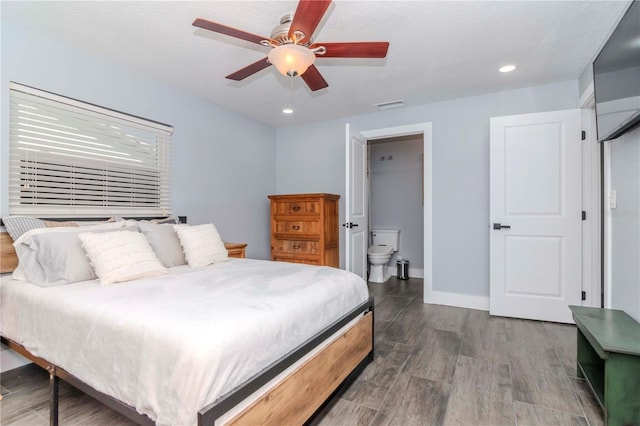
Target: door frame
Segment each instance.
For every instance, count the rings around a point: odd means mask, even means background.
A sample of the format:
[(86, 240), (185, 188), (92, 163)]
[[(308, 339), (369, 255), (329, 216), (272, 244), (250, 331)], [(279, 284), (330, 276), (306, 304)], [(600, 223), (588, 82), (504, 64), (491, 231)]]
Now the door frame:
[(611, 214), (611, 209), (609, 204), (611, 187), (611, 145), (608, 141), (602, 143), (602, 183), (603, 185), (601, 194), (602, 200), (602, 241), (601, 245), (602, 255), (602, 269), (603, 293), (602, 308), (611, 309), (612, 288), (611, 287), (612, 277), (611, 262), (612, 264), (611, 235), (612, 228), (610, 216)]
[(597, 141), (595, 107), (594, 85), (592, 81), (580, 96), (578, 104), (582, 112), (582, 128), (585, 132), (585, 138), (582, 142), (582, 207), (586, 214), (586, 218), (583, 222), (582, 230), (583, 262), (582, 277), (582, 290), (586, 292), (586, 297), (582, 306), (599, 307), (606, 307), (608, 288), (608, 283), (605, 278), (606, 264), (606, 258), (603, 258), (603, 228), (604, 220), (602, 213), (603, 176), (606, 181), (606, 171), (601, 164), (602, 159), (601, 146)]
[(432, 135), (432, 122), (423, 122), (414, 124), (372, 129), (360, 132), (367, 145), (369, 140), (381, 139), (393, 137), (419, 134), (423, 134), (423, 167), (424, 175), (423, 179), (424, 191), (424, 214), (423, 218), (424, 224), (423, 247), (424, 245), (424, 287), (425, 301), (427, 301), (427, 295), (431, 294), (433, 286), (433, 248), (432, 237), (433, 209), (432, 211), (433, 201), (432, 176), (433, 176)]

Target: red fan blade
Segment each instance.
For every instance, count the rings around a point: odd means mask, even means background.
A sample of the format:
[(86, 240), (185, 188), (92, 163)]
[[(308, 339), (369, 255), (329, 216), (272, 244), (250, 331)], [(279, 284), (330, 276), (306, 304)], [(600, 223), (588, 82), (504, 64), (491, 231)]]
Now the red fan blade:
[(192, 25), (201, 28), (236, 38), (259, 44), (263, 40), (269, 40), (269, 38), (253, 34), (240, 30), (217, 23), (199, 18), (197, 18)]
[(328, 84), (315, 66), (316, 65), (311, 65), (301, 76), (301, 77), (312, 91), (316, 91), (328, 87)]
[(262, 59), (239, 70), (225, 77), (232, 80), (240, 81), (262, 70), (271, 65), (267, 57)]
[(323, 55), (318, 55), (318, 57), (332, 57), (355, 58), (385, 58), (390, 44), (387, 42), (349, 42), (341, 43), (315, 43), (310, 46), (310, 50), (322, 46), (326, 48), (326, 53)]
[(325, 13), (331, 2), (331, 0), (300, 0), (292, 21), (289, 32), (289, 38), (293, 40), (295, 31), (301, 31), (305, 37), (297, 42), (302, 43), (309, 42), (312, 35)]

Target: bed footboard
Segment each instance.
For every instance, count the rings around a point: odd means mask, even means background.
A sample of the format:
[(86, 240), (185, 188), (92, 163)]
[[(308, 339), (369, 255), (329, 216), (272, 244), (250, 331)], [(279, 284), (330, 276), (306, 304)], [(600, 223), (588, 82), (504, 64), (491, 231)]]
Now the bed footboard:
[(364, 313), (358, 321), (327, 346), (307, 360), (294, 371), (273, 387), (260, 396), (249, 406), (223, 424), (228, 425), (238, 425), (255, 424), (265, 425), (302, 424), (315, 413), (347, 378), (356, 378), (351, 372), (358, 372), (373, 360), (374, 346), (374, 321), (373, 300), (371, 296), (367, 301), (273, 366), (267, 369), (239, 389), (215, 403), (203, 408), (198, 415), (198, 426), (217, 425), (219, 418), (270, 381), (350, 322)]
[(286, 378), (273, 389), (269, 391), (253, 404), (231, 420), (227, 425), (236, 426), (256, 424), (267, 425), (301, 425), (324, 403), (337, 388), (371, 351), (372, 314), (368, 313), (361, 319), (354, 326), (323, 350), (310, 359), (291, 375)]

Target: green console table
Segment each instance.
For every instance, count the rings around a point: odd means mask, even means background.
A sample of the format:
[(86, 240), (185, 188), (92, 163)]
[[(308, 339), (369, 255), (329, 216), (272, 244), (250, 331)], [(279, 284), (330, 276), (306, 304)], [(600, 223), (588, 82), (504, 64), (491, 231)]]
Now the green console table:
[(640, 426), (640, 324), (623, 311), (577, 306), (570, 306), (577, 329), (577, 377), (584, 377), (603, 409), (606, 424), (613, 426), (625, 426), (629, 425)]

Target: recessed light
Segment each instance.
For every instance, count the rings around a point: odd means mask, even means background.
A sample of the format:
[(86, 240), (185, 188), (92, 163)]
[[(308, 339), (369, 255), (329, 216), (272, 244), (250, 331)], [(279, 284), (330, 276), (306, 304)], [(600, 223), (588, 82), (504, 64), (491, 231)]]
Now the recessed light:
[(499, 68), (499, 70), (500, 72), (505, 73), (513, 71), (517, 68), (516, 67), (515, 65), (506, 65)]
[(293, 109), (289, 108), (285, 108), (281, 111), (285, 114), (292, 114), (294, 112)]

